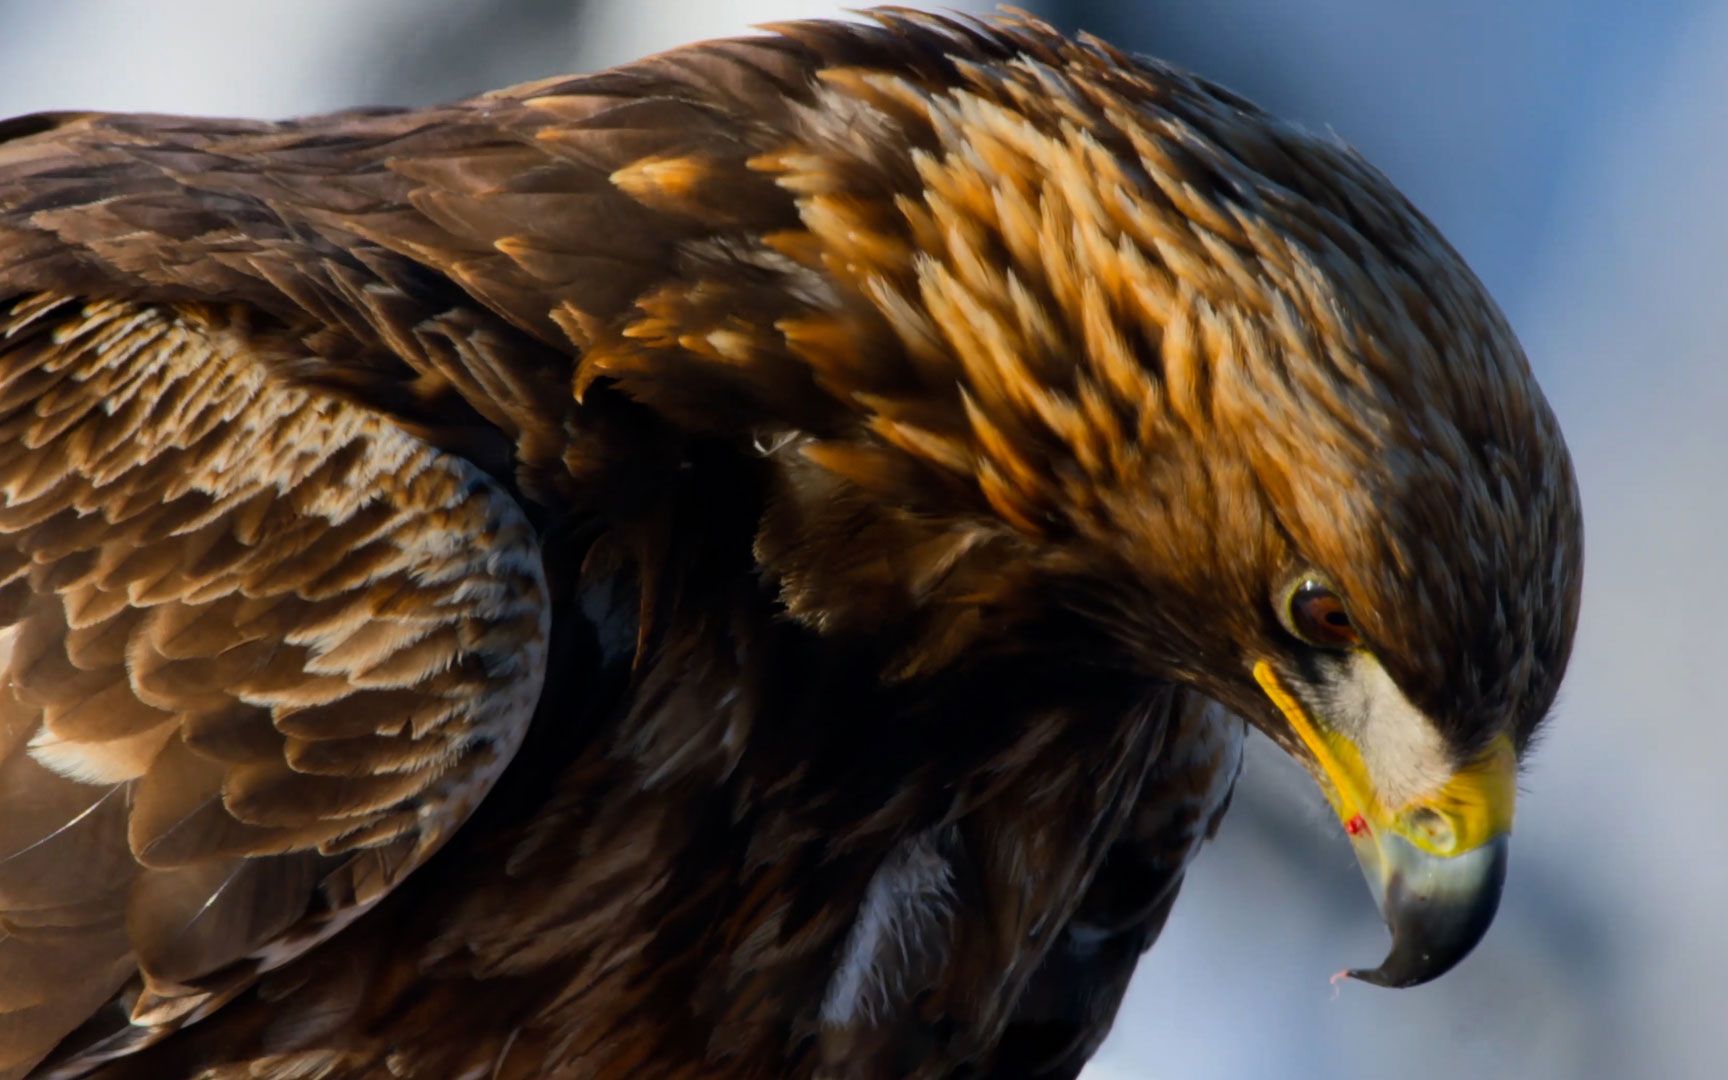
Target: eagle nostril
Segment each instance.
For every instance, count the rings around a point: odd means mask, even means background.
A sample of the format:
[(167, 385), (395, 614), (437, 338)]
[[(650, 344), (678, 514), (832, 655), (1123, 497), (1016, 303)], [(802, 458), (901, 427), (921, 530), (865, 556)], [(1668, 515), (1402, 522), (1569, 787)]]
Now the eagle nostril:
[(1412, 835), (1422, 838), (1435, 850), (1442, 853), (1451, 851), (1456, 842), (1456, 832), (1451, 822), (1442, 814), (1435, 810), (1425, 807), (1419, 807), (1409, 813), (1407, 819), (1408, 827)]

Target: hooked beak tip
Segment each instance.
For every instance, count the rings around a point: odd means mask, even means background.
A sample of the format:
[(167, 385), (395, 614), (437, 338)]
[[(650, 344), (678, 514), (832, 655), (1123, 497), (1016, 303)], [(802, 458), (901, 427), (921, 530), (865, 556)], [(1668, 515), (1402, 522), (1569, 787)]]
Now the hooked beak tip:
[(1344, 971), (1347, 977), (1381, 987), (1402, 988), (1417, 986), (1440, 977), (1461, 962), (1484, 937), (1495, 916), (1504, 884), (1510, 840), (1503, 834), (1466, 853), (1449, 857), (1432, 856), (1397, 838), (1388, 841), (1395, 850), (1382, 852), (1386, 858), (1384, 887), (1381, 893), (1381, 912), (1393, 937), (1391, 951), (1377, 968)]

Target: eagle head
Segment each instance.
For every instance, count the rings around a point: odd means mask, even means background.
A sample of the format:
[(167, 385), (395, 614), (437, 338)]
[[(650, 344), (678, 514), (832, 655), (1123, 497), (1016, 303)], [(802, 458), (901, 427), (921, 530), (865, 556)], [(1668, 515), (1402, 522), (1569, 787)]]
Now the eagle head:
[[(646, 355), (679, 351), (691, 368), (667, 411), (749, 418), (789, 462), (787, 502), (807, 524), (838, 506), (890, 508), (917, 569), (869, 590), (831, 567), (857, 563), (862, 512), (758, 544), (763, 563), (779, 570), (791, 614), (832, 630), (864, 603), (878, 616), (892, 595), (987, 607), (1012, 580), (1058, 602), (1109, 637), (1108, 653), (1153, 678), (1185, 684), (1247, 718), (1309, 769), (1349, 834), (1395, 940), (1381, 968), (1351, 974), (1382, 985), (1417, 985), (1453, 967), (1487, 931), (1504, 877), (1519, 760), (1553, 701), (1570, 652), (1579, 602), (1582, 544), (1578, 491), (1560, 430), (1506, 321), (1464, 262), (1386, 178), (1340, 142), (1293, 127), (1197, 77), (1026, 21), (973, 26), (899, 13), (875, 36), (815, 23), (776, 28), (831, 58), (809, 93), (789, 98), (730, 186), (771, 183), (790, 207), (788, 219), (689, 251), (687, 280), (654, 295), (593, 367), (630, 386)], [(627, 170), (614, 180), (646, 197), (692, 188), (693, 170)], [(931, 583), (976, 551), (990, 552), (964, 588), (944, 593)], [(722, 256), (760, 279), (703, 278), (701, 267)]]

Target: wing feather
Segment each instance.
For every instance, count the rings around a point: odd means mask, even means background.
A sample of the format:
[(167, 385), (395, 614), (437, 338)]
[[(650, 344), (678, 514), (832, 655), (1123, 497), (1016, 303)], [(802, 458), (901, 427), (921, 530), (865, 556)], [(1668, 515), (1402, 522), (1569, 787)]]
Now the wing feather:
[(1245, 724), (1198, 695), (1181, 690), (1159, 756), (1153, 761), (1131, 815), (1116, 837), (1072, 913), (1018, 1000), (985, 1076), (1077, 1077), (1108, 1034), (1141, 955), (1155, 943), (1173, 906), (1186, 871), (1203, 843), (1214, 835), (1229, 804), (1241, 766)]
[(536, 536), (514, 501), (475, 466), (425, 445), (372, 413), (270, 376), (245, 330), (204, 309), (29, 295), (0, 307), (0, 772), (0, 1076), (17, 1076), (110, 999), (127, 1002), (142, 1039), (203, 1015), (259, 971), (283, 963), (346, 924), (403, 880), (460, 825), (500, 773), (523, 736), (543, 680), (549, 609)]

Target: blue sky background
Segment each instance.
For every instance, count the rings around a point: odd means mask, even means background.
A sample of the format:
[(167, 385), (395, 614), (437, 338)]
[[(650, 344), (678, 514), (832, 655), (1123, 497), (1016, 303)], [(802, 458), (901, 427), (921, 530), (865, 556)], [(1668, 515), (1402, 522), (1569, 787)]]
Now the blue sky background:
[[(1441, 227), (1492, 289), (1519, 330), (1567, 431), (1584, 487), (1589, 553), (1583, 624), (1560, 712), (1525, 782), (1510, 882), (1500, 921), (1478, 954), (1435, 986), (1400, 993), (1326, 983), (1332, 970), (1379, 958), (1386, 940), (1351, 856), (1306, 779), (1261, 740), (1219, 842), (1203, 856), (1161, 942), (1142, 966), (1115, 1033), (1089, 1078), (1519, 1078), (1721, 1077), (1728, 1028), (1728, 852), (1723, 813), (1728, 730), (1719, 683), (1728, 666), (1722, 611), (1728, 604), (1728, 211), (1728, 3), (1661, 0), (1636, 5), (1608, 0), (1159, 0), (1035, 6), (1056, 20), (1192, 67), (1284, 114), (1337, 132), (1383, 168)], [(805, 0), (460, 3), (423, 0), (158, 0), (154, 3), (0, 1), (0, 115), (58, 106), (282, 116), (362, 103), (432, 101), (536, 76), (591, 67), (759, 21), (832, 10)]]

